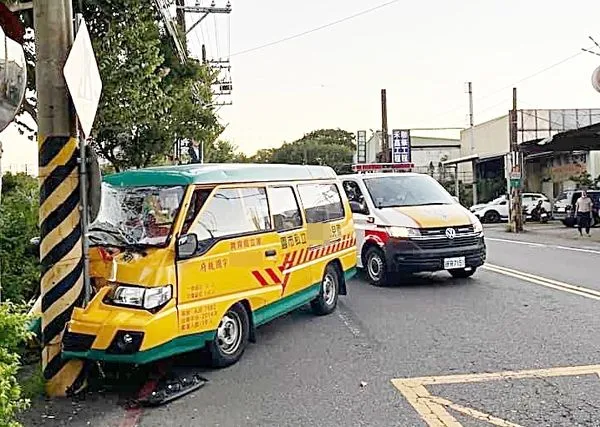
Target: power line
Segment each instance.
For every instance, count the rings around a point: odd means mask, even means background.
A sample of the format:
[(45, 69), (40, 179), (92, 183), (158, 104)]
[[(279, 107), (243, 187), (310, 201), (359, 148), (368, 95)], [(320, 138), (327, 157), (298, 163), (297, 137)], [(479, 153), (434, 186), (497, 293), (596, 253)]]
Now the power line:
[(259, 50), (279, 44), (319, 31), (353, 19), (358, 17), (375, 11), (399, 2), (401, 0), (393, 0), (362, 11), (326, 24), (284, 38), (261, 45), (231, 54), (231, 56), (236, 56), (241, 55)]
[[(558, 66), (575, 58), (583, 53), (580, 51), (563, 59), (551, 65), (541, 69), (534, 73), (527, 76), (508, 85), (504, 86), (485, 95), (474, 99), (480, 101), (486, 99), (498, 93), (511, 88), (518, 84), (531, 79), (540, 75)], [(463, 105), (460, 105), (453, 108), (444, 112), (434, 115), (433, 118), (437, 118), (448, 114), (456, 111), (463, 108)], [(495, 105), (486, 109), (492, 108), (497, 105)]]

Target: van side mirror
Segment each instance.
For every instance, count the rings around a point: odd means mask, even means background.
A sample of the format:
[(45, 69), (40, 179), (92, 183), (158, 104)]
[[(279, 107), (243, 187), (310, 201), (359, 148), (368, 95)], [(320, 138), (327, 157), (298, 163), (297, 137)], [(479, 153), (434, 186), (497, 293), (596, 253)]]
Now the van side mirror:
[(192, 233), (179, 237), (177, 244), (177, 259), (186, 259), (191, 257), (197, 252), (198, 244), (198, 239), (197, 235)]
[(369, 214), (368, 209), (364, 203), (360, 203), (355, 201), (349, 201), (352, 213), (367, 215)]

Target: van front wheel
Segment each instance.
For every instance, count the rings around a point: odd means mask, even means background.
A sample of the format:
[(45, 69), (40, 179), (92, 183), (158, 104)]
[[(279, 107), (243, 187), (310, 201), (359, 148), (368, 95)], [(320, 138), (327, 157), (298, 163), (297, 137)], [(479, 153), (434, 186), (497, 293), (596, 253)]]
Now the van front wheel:
[(369, 281), (372, 285), (380, 287), (388, 285), (388, 277), (387, 266), (384, 253), (382, 250), (376, 247), (370, 247), (366, 253), (364, 259), (365, 268)]
[(311, 302), (311, 307), (314, 313), (318, 315), (327, 315), (334, 311), (337, 305), (339, 294), (340, 275), (338, 270), (335, 266), (330, 264), (326, 268), (322, 279), (320, 291), (318, 297)]
[(216, 368), (223, 368), (235, 364), (242, 356), (248, 343), (250, 333), (249, 316), (243, 304), (237, 303), (227, 311), (219, 323), (214, 340), (209, 345), (209, 349), (211, 356), (212, 366)]

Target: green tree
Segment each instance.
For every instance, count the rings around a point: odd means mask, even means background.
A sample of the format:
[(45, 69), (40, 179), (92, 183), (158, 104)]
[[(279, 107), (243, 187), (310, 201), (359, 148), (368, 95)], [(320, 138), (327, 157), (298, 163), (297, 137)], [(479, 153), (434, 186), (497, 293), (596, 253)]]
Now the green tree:
[(207, 163), (247, 163), (249, 160), (244, 154), (239, 152), (237, 146), (228, 141), (220, 140), (213, 145), (208, 147), (207, 150), (205, 146), (205, 154)]
[(301, 139), (291, 143), (284, 143), (281, 147), (271, 150), (263, 150), (253, 157), (255, 158), (259, 157), (265, 164), (270, 156), (269, 163), (326, 165), (331, 167), (338, 173), (350, 173), (353, 156), (355, 152), (354, 135), (349, 132), (338, 129), (325, 129), (314, 131), (304, 135)]
[(575, 182), (577, 184), (578, 188), (593, 188), (595, 185), (595, 181), (592, 177), (587, 171), (582, 171), (579, 175), (570, 177), (570, 180)]
[[(141, 167), (164, 162), (176, 141), (188, 138), (203, 141), (208, 146), (222, 130), (213, 109), (207, 106), (212, 102), (211, 84), (216, 80), (216, 74), (197, 61), (189, 59), (186, 64), (181, 64), (174, 50), (171, 40), (153, 3), (146, 0), (83, 0), (83, 11), (93, 43), (103, 83), (103, 91), (91, 141), (100, 154), (110, 161), (116, 171), (131, 167)], [(33, 29), (33, 14), (31, 10), (20, 12), (20, 17), (27, 29), (24, 47), (28, 66), (28, 89), (27, 100), (22, 109), (23, 114), (17, 118), (21, 134), (28, 132), (31, 138), (35, 130), (23, 119), (28, 113), (36, 122), (35, 69), (35, 49)], [(74, 11), (79, 11), (79, 0), (73, 0)]]
[(356, 149), (355, 142), (355, 137), (353, 133), (343, 130), (339, 129), (324, 129), (313, 131), (303, 136), (299, 141), (311, 141), (320, 145), (340, 145), (345, 146), (354, 150)]
[(30, 250), (30, 239), (39, 235), (38, 222), (38, 188), (36, 179), (24, 174), (11, 175), (7, 173), (3, 178), (2, 201), (0, 208), (0, 269), (2, 288), (2, 300), (8, 299), (19, 302), (28, 300), (37, 293), (39, 285), (39, 270), (38, 255)]
[(104, 86), (97, 121), (98, 126), (93, 135), (94, 144), (103, 157), (110, 161), (117, 171), (130, 167), (144, 167), (164, 161), (177, 140), (193, 139), (210, 143), (221, 130), (213, 110), (208, 105), (212, 98), (210, 87), (217, 76), (209, 68), (192, 59), (181, 65), (168, 35), (161, 26), (159, 13), (144, 0), (124, 0), (117, 2), (105, 0), (86, 3), (85, 15), (88, 20)]
[(0, 304), (0, 370), (2, 374), (0, 380), (0, 426), (7, 427), (18, 427), (22, 425), (15, 420), (18, 413), (26, 409), (29, 405), (29, 400), (24, 398), (21, 387), (17, 381), (17, 376), (20, 366), (20, 345), (32, 336), (27, 330), (28, 319), (25, 307), (5, 302)]
[(273, 158), (274, 153), (276, 149), (270, 148), (268, 149), (261, 149), (257, 151), (254, 155), (250, 157), (250, 161), (254, 163), (271, 163)]

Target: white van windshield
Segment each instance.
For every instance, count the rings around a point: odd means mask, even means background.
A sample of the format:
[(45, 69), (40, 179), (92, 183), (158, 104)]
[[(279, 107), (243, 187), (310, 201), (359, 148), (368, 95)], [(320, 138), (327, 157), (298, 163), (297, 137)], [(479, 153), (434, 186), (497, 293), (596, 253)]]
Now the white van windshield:
[(429, 176), (423, 175), (410, 175), (402, 176), (395, 175), (391, 176), (368, 178), (364, 179), (365, 185), (375, 206), (383, 208), (388, 207), (418, 206), (433, 205), (442, 205), (455, 204), (456, 202), (452, 197), (439, 183)]

